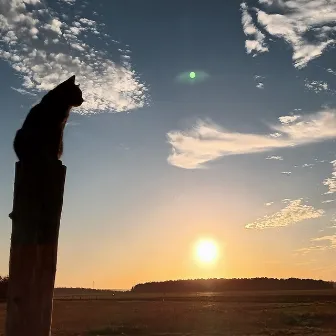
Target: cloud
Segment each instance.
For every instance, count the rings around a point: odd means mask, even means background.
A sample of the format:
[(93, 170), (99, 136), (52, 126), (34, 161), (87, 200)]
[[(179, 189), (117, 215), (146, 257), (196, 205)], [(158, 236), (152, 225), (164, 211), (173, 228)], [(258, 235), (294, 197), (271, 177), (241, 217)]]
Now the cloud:
[(291, 202), (291, 199), (287, 198), (280, 201), (283, 202), (281, 203), (287, 204)]
[(60, 0), (58, 1), (64, 2), (70, 5), (74, 5), (76, 1), (77, 0)]
[(328, 244), (324, 247), (326, 247), (326, 249), (331, 248), (336, 248), (336, 235), (328, 235), (330, 236), (325, 236), (317, 238), (315, 238), (310, 241), (315, 242), (325, 242)]
[(66, 121), (65, 127), (70, 127), (77, 126), (80, 124), (78, 122), (72, 121), (68, 121), (67, 123)]
[(331, 90), (329, 88), (328, 83), (321, 81), (309, 81), (307, 78), (305, 81), (305, 87), (310, 90), (316, 93), (327, 92), (331, 92)]
[(281, 122), (277, 124), (270, 125), (271, 134), (242, 133), (228, 130), (221, 127), (210, 121), (199, 120), (192, 128), (184, 131), (171, 131), (167, 133), (167, 138), (168, 142), (171, 146), (171, 152), (168, 158), (168, 162), (172, 165), (187, 169), (204, 168), (204, 163), (226, 156), (233, 155), (267, 152), (276, 149), (292, 147), (315, 143), (334, 138), (336, 138), (336, 110), (329, 109), (313, 114), (300, 116), (293, 119), (293, 116), (285, 116), (279, 118)]
[[(251, 8), (245, 3), (242, 4), (242, 17), (253, 10), (257, 16), (253, 22), (253, 17), (249, 14), (252, 22), (248, 21), (248, 25), (260, 26), (273, 38), (281, 39), (291, 46), (292, 50), (292, 58), (295, 67), (300, 68), (305, 67), (309, 62), (318, 57), (330, 46), (335, 44), (334, 34), (336, 30), (336, 2), (328, 0), (293, 0), (289, 1), (277, 0), (259, 0), (259, 6)], [(262, 45), (264, 49), (268, 49), (265, 33), (263, 34)], [(252, 50), (256, 53), (265, 52), (261, 49), (259, 52), (257, 47)], [(242, 23), (244, 27), (244, 21), (242, 18)]]
[(18, 92), (23, 95), (25, 95), (36, 96), (36, 94), (28, 91), (24, 89), (20, 88), (16, 88), (12, 87), (10, 88), (12, 89), (17, 92)]
[(279, 117), (279, 121), (283, 124), (289, 124), (294, 122), (298, 120), (302, 116), (296, 115), (291, 115), (287, 116), (283, 116)]
[(319, 251), (324, 251), (326, 250), (326, 246), (324, 245), (313, 245), (308, 247), (302, 248), (295, 250), (299, 255), (305, 255), (312, 252)]
[[(67, 15), (63, 14), (70, 9), (66, 6), (73, 5), (75, 1), (65, 0), (54, 2), (52, 7), (47, 8), (42, 0), (0, 0), (0, 59), (7, 61), (14, 70), (19, 74), (22, 81), (22, 87), (18, 88), (22, 93), (29, 92), (34, 94), (51, 89), (75, 73), (77, 82), (81, 84), (85, 103), (79, 108), (73, 111), (80, 113), (118, 112), (127, 111), (148, 105), (148, 91), (145, 84), (141, 82), (138, 75), (132, 70), (128, 48), (122, 49), (119, 43), (104, 32), (103, 24), (85, 17), (71, 16), (72, 11), (68, 11)], [(95, 45), (109, 45), (109, 52), (101, 47), (97, 49)]]
[(328, 187), (328, 191), (324, 194), (332, 194), (336, 192), (336, 160), (330, 162), (333, 166), (333, 170), (331, 174), (331, 177), (327, 178), (323, 181), (323, 185), (327, 186)]
[(311, 168), (316, 164), (303, 164), (302, 167), (305, 168)]
[(269, 202), (264, 204), (266, 205), (264, 206), (270, 206), (275, 203), (273, 202)]
[(260, 89), (264, 89), (265, 85), (264, 86), (263, 80), (266, 78), (260, 75), (255, 75), (254, 78), (257, 84), (256, 85), (257, 88)]
[(277, 160), (282, 161), (283, 159), (283, 157), (279, 156), (270, 156), (266, 157), (266, 160)]
[(336, 200), (332, 200), (328, 199), (330, 200), (325, 200), (320, 203), (324, 203), (322, 204), (326, 203), (330, 203), (335, 201)]
[(291, 200), (286, 207), (275, 213), (271, 215), (267, 215), (263, 217), (258, 219), (254, 222), (246, 225), (245, 227), (249, 229), (262, 229), (287, 226), (296, 223), (309, 219), (314, 219), (323, 216), (324, 210), (320, 209), (316, 209), (312, 206), (307, 205), (303, 204), (302, 199), (298, 199), (296, 200)]
[(268, 51), (268, 47), (264, 44), (265, 35), (254, 25), (252, 16), (248, 13), (248, 8), (245, 2), (241, 4), (242, 20), (243, 30), (245, 34), (248, 38), (245, 42), (245, 47), (248, 54), (252, 53), (256, 54), (263, 53)]
[[(62, 28), (62, 22), (57, 19), (53, 18), (54, 19), (51, 19), (49, 24), (45, 24), (44, 28), (52, 31), (59, 35), (63, 34), (62, 33), (61, 26)], [(38, 29), (34, 27), (36, 30), (37, 33), (38, 31)]]
[(282, 172), (281, 173), (288, 176), (292, 174), (292, 172), (286, 171)]
[(328, 68), (327, 71), (328, 72), (332, 74), (332, 75), (336, 75), (336, 71), (332, 70), (334, 69)]

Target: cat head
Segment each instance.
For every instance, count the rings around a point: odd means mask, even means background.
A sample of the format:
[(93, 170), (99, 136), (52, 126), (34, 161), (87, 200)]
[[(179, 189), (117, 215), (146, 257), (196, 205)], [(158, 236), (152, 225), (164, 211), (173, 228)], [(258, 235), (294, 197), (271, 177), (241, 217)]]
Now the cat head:
[(84, 101), (82, 96), (82, 92), (78, 85), (75, 84), (75, 74), (65, 81), (61, 83), (47, 94), (46, 96), (52, 97), (59, 101), (63, 101), (67, 105), (70, 107), (77, 107), (81, 105)]

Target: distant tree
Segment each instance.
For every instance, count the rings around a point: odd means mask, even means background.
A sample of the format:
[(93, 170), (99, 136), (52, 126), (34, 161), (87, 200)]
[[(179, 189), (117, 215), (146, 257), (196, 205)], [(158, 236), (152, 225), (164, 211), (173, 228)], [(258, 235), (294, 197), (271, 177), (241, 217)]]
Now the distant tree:
[(320, 280), (291, 278), (287, 279), (280, 279), (263, 277), (261, 278), (255, 278), (247, 279), (243, 278), (237, 279), (205, 279), (185, 280), (181, 280), (157, 282), (151, 282), (139, 284), (132, 287), (131, 292), (142, 292), (146, 293), (155, 292), (165, 293), (170, 292), (181, 292), (185, 293), (192, 292), (215, 292), (234, 291), (251, 290), (255, 291), (270, 290), (306, 290), (333, 289), (333, 283)]

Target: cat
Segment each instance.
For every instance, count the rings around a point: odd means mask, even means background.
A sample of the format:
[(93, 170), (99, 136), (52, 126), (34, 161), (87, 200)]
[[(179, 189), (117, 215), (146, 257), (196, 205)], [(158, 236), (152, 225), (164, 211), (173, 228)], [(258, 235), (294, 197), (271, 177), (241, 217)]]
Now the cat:
[(33, 106), (29, 112), (21, 128), (16, 133), (14, 141), (14, 150), (20, 162), (48, 161), (59, 160), (63, 153), (63, 138), (64, 128), (69, 116), (71, 108), (80, 106), (84, 102), (81, 89), (75, 83), (75, 75), (60, 84), (46, 94), (37, 105)]

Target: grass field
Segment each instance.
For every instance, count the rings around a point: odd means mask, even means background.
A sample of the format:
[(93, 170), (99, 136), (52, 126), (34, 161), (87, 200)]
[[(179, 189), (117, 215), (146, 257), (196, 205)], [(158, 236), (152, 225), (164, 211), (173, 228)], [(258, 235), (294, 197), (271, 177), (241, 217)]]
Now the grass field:
[[(89, 336), (104, 335), (152, 335), (171, 336), (244, 335), (270, 335), (274, 336), (291, 335), (307, 335), (332, 336), (336, 335), (336, 291), (287, 291), (285, 292), (251, 292), (207, 293), (187, 295), (130, 294), (102, 295), (83, 295), (55, 297), (54, 304), (52, 335), (59, 336), (66, 336), (85, 335)], [(5, 304), (0, 304), (0, 334), (4, 335)]]

